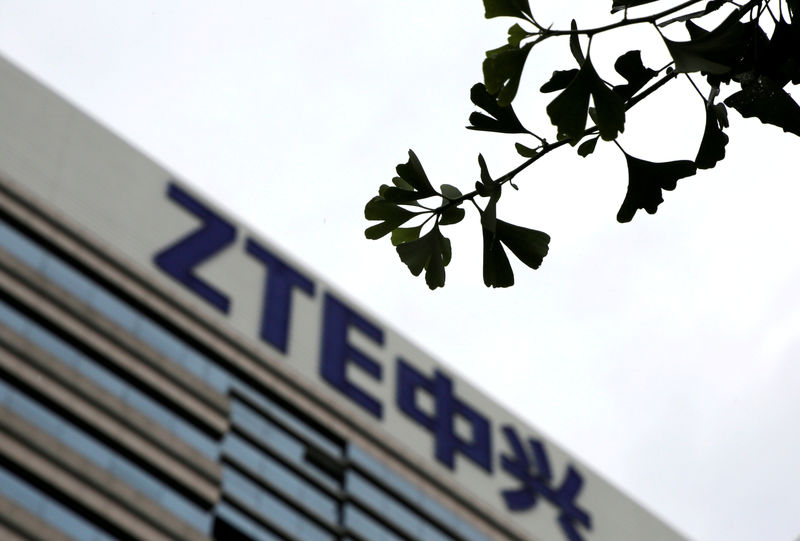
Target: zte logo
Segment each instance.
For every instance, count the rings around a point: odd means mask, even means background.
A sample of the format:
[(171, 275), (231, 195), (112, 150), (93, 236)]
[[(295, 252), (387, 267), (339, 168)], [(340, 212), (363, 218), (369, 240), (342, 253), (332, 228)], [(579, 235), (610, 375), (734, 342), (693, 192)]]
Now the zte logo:
[[(322, 336), (318, 370), (319, 377), (379, 421), (384, 418), (384, 408), (393, 406), (434, 439), (434, 459), (454, 472), (456, 455), (462, 456), (490, 475), (494, 473), (493, 423), (484, 413), (458, 396), (452, 379), (437, 369), (430, 377), (401, 357), (396, 358), (396, 387), (393, 391), (394, 404), (386, 404), (346, 378), (351, 365), (378, 382), (384, 381), (384, 366), (348, 341), (350, 330), (354, 329), (379, 346), (384, 345), (384, 331), (327, 291), (322, 304)], [(537, 439), (522, 440), (513, 426), (504, 424), (501, 428), (505, 451), (499, 454), (498, 461), (501, 469), (515, 480), (515, 485), (500, 493), (508, 511), (521, 512), (533, 509), (539, 499), (544, 499), (557, 508), (559, 525), (569, 541), (582, 541), (579, 526), (591, 530), (591, 516), (575, 503), (583, 484), (582, 476), (570, 465), (556, 484), (544, 445)], [(234, 245), (237, 228), (176, 185), (170, 182), (166, 195), (176, 204), (199, 219), (203, 225), (154, 255), (154, 264), (222, 314), (229, 314), (233, 300), (225, 293), (196, 275), (195, 268)], [(287, 353), (294, 289), (314, 299), (317, 288), (312, 280), (252, 238), (247, 238), (244, 247), (245, 254), (264, 265), (265, 275), (259, 335), (261, 339), (283, 353)], [(466, 438), (456, 432), (456, 419), (470, 427), (470, 435)], [(422, 393), (434, 409), (420, 407)]]

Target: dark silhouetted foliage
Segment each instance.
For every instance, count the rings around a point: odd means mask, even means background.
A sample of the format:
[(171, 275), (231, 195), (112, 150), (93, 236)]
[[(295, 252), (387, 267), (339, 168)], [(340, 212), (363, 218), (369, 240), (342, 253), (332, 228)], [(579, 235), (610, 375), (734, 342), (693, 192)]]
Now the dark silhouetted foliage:
[[(483, 277), (486, 287), (509, 287), (515, 282), (506, 248), (524, 264), (536, 270), (548, 252), (550, 237), (545, 233), (499, 220), (496, 208), (505, 184), (515, 187), (513, 178), (550, 152), (569, 144), (584, 158), (593, 153), (599, 140), (614, 142), (624, 156), (628, 171), (628, 188), (616, 217), (619, 222), (631, 222), (639, 208), (653, 215), (663, 200), (662, 190), (674, 190), (679, 180), (715, 166), (726, 156), (728, 117), (727, 107), (800, 137), (800, 107), (784, 87), (800, 84), (800, 0), (751, 0), (744, 3), (727, 0), (611, 0), (612, 22), (597, 28), (579, 28), (573, 19), (569, 29), (557, 30), (538, 22), (527, 0), (483, 0), (486, 18), (511, 17), (520, 20), (509, 28), (507, 43), (487, 52), (483, 64), (484, 81), (471, 87), (471, 100), (481, 111), (470, 114), (468, 129), (532, 138), (534, 143), (515, 142), (515, 148), (525, 161), (507, 173), (493, 179), (483, 156), (478, 157), (480, 177), (473, 190), (463, 194), (455, 186), (443, 185), (436, 191), (415, 154), (409, 150), (409, 162), (399, 165), (392, 186), (383, 185), (365, 207), (365, 218), (380, 222), (366, 229), (366, 236), (373, 240), (389, 234), (401, 260), (416, 277), (424, 270), (427, 284), (432, 290), (445, 284), (445, 268), (451, 260), (451, 245), (440, 228), (460, 222), (465, 216), (464, 203), (469, 200), (480, 213), (483, 248)], [(628, 154), (616, 140), (625, 128), (626, 112), (679, 77), (689, 78), (703, 103), (704, 131), (695, 159), (655, 163)], [(530, 66), (536, 45), (548, 39), (563, 37), (576, 64), (554, 72), (539, 91), (555, 94), (545, 109), (555, 130), (553, 143), (524, 127), (513, 108), (523, 71)], [(660, 35), (672, 61), (658, 69), (644, 65), (640, 50), (630, 50), (615, 60), (614, 69), (627, 83), (613, 86), (595, 69), (590, 50), (594, 36), (633, 25), (649, 25)], [(684, 25), (690, 39), (682, 41), (666, 38), (663, 28), (678, 24)], [(400, 227), (418, 217), (413, 227)], [(633, 18), (632, 12), (648, 13)], [(701, 84), (707, 87), (707, 95), (700, 90)], [(719, 99), (724, 90), (728, 97)]]

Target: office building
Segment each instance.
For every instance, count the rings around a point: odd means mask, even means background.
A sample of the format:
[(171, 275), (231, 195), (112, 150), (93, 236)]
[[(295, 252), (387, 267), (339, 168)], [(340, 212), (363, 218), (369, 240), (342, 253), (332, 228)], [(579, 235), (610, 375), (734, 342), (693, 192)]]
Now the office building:
[(0, 540), (145, 540), (405, 540), (672, 541), (681, 536), (537, 431), (493, 401), (280, 250), (8, 62), (0, 58), (0, 332)]

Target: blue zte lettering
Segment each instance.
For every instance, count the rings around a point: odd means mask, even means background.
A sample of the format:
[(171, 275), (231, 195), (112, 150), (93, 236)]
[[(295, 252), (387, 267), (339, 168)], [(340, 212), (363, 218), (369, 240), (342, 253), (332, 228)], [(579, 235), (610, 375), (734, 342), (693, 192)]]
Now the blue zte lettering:
[[(435, 439), (435, 458), (452, 470), (456, 453), (460, 453), (488, 472), (492, 473), (491, 448), (491, 425), (486, 417), (454, 396), (452, 380), (437, 370), (434, 374), (433, 378), (429, 379), (403, 360), (398, 357), (397, 368), (397, 404), (400, 410), (432, 433)], [(434, 411), (431, 416), (420, 409), (416, 400), (418, 390), (425, 390), (434, 400)], [(464, 441), (456, 434), (455, 425), (457, 416), (467, 421), (472, 429), (471, 441)]]
[(168, 197), (204, 222), (201, 227), (154, 256), (154, 263), (171, 276), (222, 312), (227, 314), (230, 309), (230, 301), (228, 297), (194, 274), (194, 268), (220, 252), (235, 241), (236, 232), (233, 226), (176, 185), (170, 182), (167, 193)]
[(252, 239), (247, 239), (246, 246), (246, 252), (263, 263), (267, 270), (267, 275), (264, 293), (260, 334), (261, 338), (282, 352), (287, 353), (288, 347), (289, 325), (291, 314), (291, 295), (293, 288), (297, 288), (313, 298), (315, 287), (312, 281)]
[(570, 465), (558, 489), (552, 488), (552, 473), (550, 463), (543, 445), (539, 440), (528, 439), (533, 461), (529, 456), (512, 426), (504, 426), (502, 430), (511, 450), (511, 455), (501, 455), (501, 468), (520, 482), (519, 488), (512, 490), (505, 490), (501, 492), (509, 511), (524, 511), (534, 507), (539, 496), (553, 504), (559, 510), (558, 521), (562, 530), (569, 541), (584, 541), (578, 530), (578, 524), (591, 530), (591, 516), (577, 506), (575, 501), (583, 485), (583, 477)]
[(382, 404), (377, 400), (349, 381), (346, 376), (348, 363), (353, 363), (377, 381), (382, 381), (382, 366), (348, 342), (347, 337), (350, 328), (354, 327), (377, 344), (383, 346), (384, 338), (383, 331), (368, 321), (327, 292), (324, 301), (324, 311), (323, 334), (321, 347), (320, 374), (323, 379), (377, 418), (382, 419)]

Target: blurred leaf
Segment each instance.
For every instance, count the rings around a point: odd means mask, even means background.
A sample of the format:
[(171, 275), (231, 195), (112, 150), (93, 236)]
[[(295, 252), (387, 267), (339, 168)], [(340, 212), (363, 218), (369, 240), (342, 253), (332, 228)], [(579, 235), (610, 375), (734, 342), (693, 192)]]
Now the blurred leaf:
[(451, 248), (450, 241), (441, 234), (438, 226), (434, 226), (427, 234), (415, 240), (399, 244), (396, 249), (401, 261), (406, 264), (413, 275), (417, 276), (426, 269), (426, 283), (431, 290), (445, 285), (445, 267), (451, 260)]
[(443, 226), (455, 224), (459, 222), (464, 218), (465, 214), (465, 210), (457, 206), (454, 205), (447, 208), (442, 212), (439, 224)]
[(690, 41), (678, 42), (663, 38), (666, 45), (675, 63), (676, 71), (687, 73), (700, 71), (708, 74), (722, 75), (732, 71), (747, 55), (748, 39), (755, 28), (752, 23), (742, 23), (738, 20), (742, 15), (737, 10), (711, 31), (705, 31), (691, 22), (687, 22), (687, 28), (693, 37)]
[(721, 129), (729, 127), (728, 117), (727, 113), (727, 109), (724, 103), (716, 103), (711, 106), (712, 111), (714, 114)]
[(533, 35), (525, 30), (518, 24), (514, 24), (513, 26), (509, 28), (508, 33), (509, 34), (508, 41), (509, 44), (515, 47), (519, 47), (521, 41)]
[(658, 27), (662, 28), (667, 26), (676, 22), (688, 22), (696, 18), (702, 17), (717, 10), (725, 4), (727, 0), (711, 0), (706, 5), (704, 9), (680, 15), (662, 22), (658, 23)]
[(757, 117), (762, 123), (774, 125), (781, 128), (785, 131), (800, 136), (800, 107), (789, 94), (764, 74), (750, 80), (742, 80), (741, 85), (742, 89), (727, 98), (724, 103), (738, 111), (744, 118)]
[(508, 106), (513, 100), (517, 92), (522, 72), (528, 55), (533, 45), (531, 42), (521, 48), (507, 45), (486, 52), (486, 58), (483, 63), (484, 80), (487, 91), (491, 94), (497, 96), (497, 105), (502, 106)]
[(437, 195), (437, 193), (432, 186), (425, 173), (418, 158), (412, 150), (409, 150), (409, 160), (407, 163), (398, 165), (396, 169), (398, 175), (403, 180), (419, 192), (421, 198)]
[(393, 177), (392, 181), (393, 183), (396, 187), (408, 190), (414, 190), (413, 186), (401, 178), (399, 177)]
[(496, 220), (496, 237), (511, 250), (514, 255), (518, 258), (526, 265), (534, 269), (538, 269), (548, 252), (549, 246), (550, 236), (543, 232), (526, 228), (508, 223), (501, 220)]
[(398, 228), (393, 231), (392, 230), (391, 241), (394, 246), (418, 239), (422, 228), (422, 225), (409, 228)]
[(580, 144), (577, 150), (578, 154), (583, 157), (586, 157), (594, 152), (599, 136), (595, 136), (587, 140)]
[(495, 184), (488, 170), (488, 167), (485, 160), (481, 154), (479, 154), (478, 158), (480, 170), (480, 177), (482, 182), (487, 188), (492, 189), (494, 184)]
[(531, 158), (535, 157), (539, 152), (535, 149), (530, 148), (519, 143), (515, 143), (515, 148), (518, 153), (523, 157), (527, 158)]
[(571, 32), (569, 40), (570, 49), (575, 59), (579, 65), (583, 65), (585, 61), (585, 58), (580, 47), (579, 36), (577, 32), (578, 28), (575, 19), (572, 19), (570, 26)]
[(595, 77), (592, 87), (592, 96), (595, 108), (596, 116), (595, 121), (598, 128), (600, 136), (607, 141), (614, 140), (618, 134), (624, 131), (625, 117), (625, 108), (624, 103), (620, 96), (611, 89), (601, 80), (599, 76), (595, 73)]
[(624, 104), (619, 96), (606, 86), (593, 67), (591, 59), (587, 58), (577, 75), (561, 93), (548, 105), (546, 110), (552, 122), (558, 129), (559, 138), (568, 138), (573, 146), (584, 136), (590, 96), (594, 99), (595, 107), (597, 111), (597, 124), (601, 136), (605, 140), (611, 140), (616, 138), (617, 133), (623, 131), (625, 118)]
[(410, 204), (415, 202), (419, 199), (423, 197), (420, 193), (412, 189), (399, 188), (394, 186), (382, 185), (379, 189), (379, 195), (389, 202), (400, 204)]
[(800, 83), (800, 24), (791, 24), (781, 18), (776, 25), (768, 45), (766, 54), (759, 55), (757, 62), (757, 69), (758, 73), (766, 75), (775, 81), (779, 87), (783, 87), (790, 81), (794, 84)]
[(496, 206), (499, 199), (499, 195), (492, 195), (483, 211), (481, 213), (481, 221), (482, 227), (494, 233), (496, 229)]
[(472, 113), (469, 118), (471, 125), (467, 127), (468, 129), (503, 133), (529, 133), (522, 125), (516, 115), (511, 105), (503, 106), (498, 105), (497, 100), (497, 96), (490, 95), (483, 83), (477, 83), (472, 88), (470, 93), (472, 103), (486, 111), (491, 117), (478, 112)]
[(547, 93), (565, 89), (574, 78), (575, 78), (579, 71), (578, 69), (572, 69), (568, 70), (557, 70), (553, 72), (551, 79), (540, 88), (540, 92)]
[(611, 13), (615, 13), (621, 10), (628, 8), (646, 4), (654, 2), (659, 0), (613, 0), (613, 3)]
[(528, 18), (533, 17), (527, 0), (484, 0), (485, 14), (486, 19), (503, 16), (508, 16), (520, 18), (525, 18), (526, 14)]
[(707, 169), (712, 168), (725, 157), (725, 148), (730, 138), (722, 131), (714, 106), (710, 105), (706, 110), (706, 120), (704, 133), (695, 161), (697, 168), (702, 169)]
[(386, 200), (382, 197), (376, 196), (369, 201), (365, 207), (365, 218), (368, 220), (382, 220), (382, 223), (371, 226), (365, 230), (365, 236), (369, 239), (375, 240), (380, 238), (389, 233), (413, 217), (418, 214), (408, 210)]
[(659, 204), (663, 202), (662, 190), (673, 190), (676, 186), (677, 180), (696, 174), (696, 167), (693, 162), (685, 160), (656, 163), (636, 158), (625, 153), (628, 170), (628, 186), (626, 195), (617, 215), (617, 220), (622, 223), (631, 221), (638, 209), (643, 209), (650, 214), (654, 214)]
[(495, 234), (484, 227), (482, 231), (483, 237), (483, 276), (484, 284), (488, 287), (511, 287), (514, 283), (514, 275), (502, 244), (498, 241)]
[(446, 199), (450, 200), (454, 200), (462, 197), (462, 192), (456, 187), (448, 184), (444, 184), (440, 186), (441, 193)]
[(633, 50), (624, 54), (617, 59), (614, 65), (616, 71), (628, 81), (628, 84), (617, 85), (612, 89), (626, 101), (632, 97), (641, 89), (653, 78), (658, 74), (658, 72), (644, 66), (641, 59), (641, 51), (637, 50)]
[(589, 64), (585, 63), (574, 78), (560, 94), (548, 104), (546, 111), (550, 118), (552, 124), (557, 127), (559, 139), (564, 138), (570, 139), (573, 146), (582, 137), (586, 126), (586, 120), (592, 84), (591, 76), (585, 68)]

